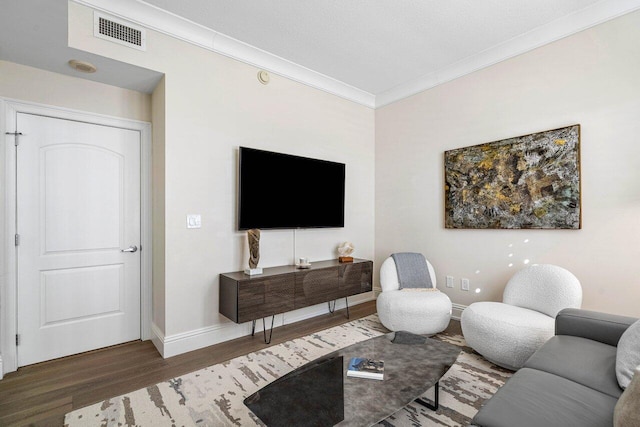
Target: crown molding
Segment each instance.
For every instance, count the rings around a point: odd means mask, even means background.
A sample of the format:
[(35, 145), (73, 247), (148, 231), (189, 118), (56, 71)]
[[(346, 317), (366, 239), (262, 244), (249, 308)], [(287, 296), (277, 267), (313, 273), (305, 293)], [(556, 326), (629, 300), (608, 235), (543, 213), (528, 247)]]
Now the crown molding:
[(140, 0), (69, 0), (92, 8), (209, 50), (285, 77), (298, 82), (371, 108), (381, 107), (527, 52), (628, 13), (640, 9), (640, 0), (603, 0), (577, 12), (563, 17), (491, 48), (421, 77), (377, 94), (367, 92), (215, 31)]
[(295, 81), (371, 108), (375, 107), (375, 95), (362, 90), (307, 68), (208, 28), (139, 0), (70, 0), (74, 2), (148, 28), (203, 48), (285, 77)]
[(604, 0), (577, 12), (560, 18), (526, 33), (448, 66), (383, 92), (376, 94), (376, 103), (375, 108), (381, 107), (411, 96), (447, 82), (517, 56), (628, 13), (640, 9), (640, 0)]

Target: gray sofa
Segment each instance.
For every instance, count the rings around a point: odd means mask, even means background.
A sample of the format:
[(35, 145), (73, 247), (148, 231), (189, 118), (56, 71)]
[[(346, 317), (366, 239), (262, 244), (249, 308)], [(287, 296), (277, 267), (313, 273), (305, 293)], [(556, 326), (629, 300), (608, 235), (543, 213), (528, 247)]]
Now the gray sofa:
[(617, 344), (624, 331), (638, 319), (578, 309), (564, 309), (556, 317), (555, 336), (550, 339), (526, 361), (524, 367), (518, 370), (495, 395), (488, 400), (473, 419), (472, 424), (479, 427), (603, 427), (612, 426), (614, 408), (623, 390), (619, 387), (615, 372)]

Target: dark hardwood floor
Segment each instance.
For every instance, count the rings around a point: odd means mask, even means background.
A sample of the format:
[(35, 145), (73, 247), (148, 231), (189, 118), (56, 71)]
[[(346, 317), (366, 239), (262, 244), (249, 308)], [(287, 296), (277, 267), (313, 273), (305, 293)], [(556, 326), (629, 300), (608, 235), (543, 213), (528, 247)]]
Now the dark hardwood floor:
[[(166, 359), (162, 358), (150, 341), (136, 341), (21, 368), (16, 372), (7, 374), (0, 382), (0, 426), (62, 426), (65, 414), (70, 411), (163, 381), (267, 347), (263, 340), (261, 328), (253, 337), (247, 336)], [(328, 314), (274, 329), (271, 346), (346, 322), (346, 310), (339, 310), (332, 314)], [(375, 301), (350, 307), (350, 320), (367, 316), (376, 312)]]

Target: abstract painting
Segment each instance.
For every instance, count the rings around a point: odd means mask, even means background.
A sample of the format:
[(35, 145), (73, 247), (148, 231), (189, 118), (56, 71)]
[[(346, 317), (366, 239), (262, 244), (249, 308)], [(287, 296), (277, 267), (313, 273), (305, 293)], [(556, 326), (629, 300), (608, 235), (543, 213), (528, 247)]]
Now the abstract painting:
[(445, 182), (445, 227), (459, 229), (581, 229), (580, 170), (580, 124), (567, 127), (478, 145), (446, 151), (444, 156)]

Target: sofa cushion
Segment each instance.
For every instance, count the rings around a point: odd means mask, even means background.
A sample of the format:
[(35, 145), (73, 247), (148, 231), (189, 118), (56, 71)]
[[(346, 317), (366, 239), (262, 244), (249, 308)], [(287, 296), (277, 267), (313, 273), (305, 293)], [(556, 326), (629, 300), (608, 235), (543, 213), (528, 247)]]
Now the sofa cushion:
[(634, 370), (640, 365), (640, 320), (638, 320), (625, 331), (618, 342), (618, 348), (616, 362), (616, 375), (620, 387), (625, 388), (629, 385), (634, 374)]
[(600, 427), (612, 425), (613, 413), (617, 399), (593, 389), (553, 374), (529, 368), (521, 368), (507, 382), (480, 410), (473, 420), (473, 424), (482, 427), (486, 426), (497, 427)]
[(551, 338), (535, 353), (525, 363), (525, 367), (536, 369), (561, 376), (578, 383), (617, 398), (621, 395), (622, 391), (618, 384), (615, 371), (616, 359), (616, 347), (599, 342), (579, 337), (559, 335)]

